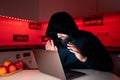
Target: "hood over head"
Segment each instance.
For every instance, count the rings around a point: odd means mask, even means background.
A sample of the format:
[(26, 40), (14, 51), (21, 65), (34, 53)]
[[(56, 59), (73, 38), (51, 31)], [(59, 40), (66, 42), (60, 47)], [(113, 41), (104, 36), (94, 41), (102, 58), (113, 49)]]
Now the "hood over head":
[(76, 36), (78, 32), (79, 31), (77, 26), (75, 22), (74, 23), (74, 19), (71, 17), (72, 16), (65, 12), (58, 12), (52, 15), (48, 24), (47, 30), (46, 31), (46, 35), (51, 38), (53, 39), (57, 38), (56, 32), (57, 33), (61, 33), (66, 34), (72, 36)]

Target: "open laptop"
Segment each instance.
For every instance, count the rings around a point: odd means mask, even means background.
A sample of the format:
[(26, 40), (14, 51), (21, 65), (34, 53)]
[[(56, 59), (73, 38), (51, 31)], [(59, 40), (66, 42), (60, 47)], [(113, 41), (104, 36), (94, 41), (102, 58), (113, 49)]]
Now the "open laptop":
[(52, 51), (41, 49), (33, 49), (33, 52), (36, 59), (36, 61), (38, 65), (39, 70), (44, 73), (46, 73), (53, 76), (57, 77), (63, 80), (70, 80), (74, 78), (79, 77), (85, 74), (84, 73), (68, 70), (64, 70), (61, 63), (58, 52), (56, 51)]

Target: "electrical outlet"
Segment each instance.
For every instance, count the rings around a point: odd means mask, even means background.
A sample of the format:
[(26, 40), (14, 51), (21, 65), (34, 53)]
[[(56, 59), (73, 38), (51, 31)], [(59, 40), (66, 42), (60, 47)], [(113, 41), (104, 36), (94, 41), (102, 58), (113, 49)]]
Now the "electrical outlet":
[(24, 65), (24, 67), (28, 69), (31, 68), (37, 68), (37, 64), (32, 50), (26, 50), (22, 51), (10, 51), (6, 52), (8, 51), (4, 52), (0, 52), (0, 65), (2, 65), (5, 60), (11, 60), (12, 62), (19, 61), (23, 61)]

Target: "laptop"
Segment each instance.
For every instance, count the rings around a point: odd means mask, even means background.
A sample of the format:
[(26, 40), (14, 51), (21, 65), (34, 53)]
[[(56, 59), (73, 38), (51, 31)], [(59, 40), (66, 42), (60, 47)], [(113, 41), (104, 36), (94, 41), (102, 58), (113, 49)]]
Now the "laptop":
[(40, 71), (41, 72), (54, 76), (59, 78), (63, 80), (70, 80), (81, 76), (85, 74), (83, 73), (74, 71), (67, 69), (69, 70), (63, 69), (63, 67), (60, 60), (59, 55), (57, 51), (52, 51), (41, 49), (33, 49), (33, 51), (36, 61), (38, 65), (38, 68)]

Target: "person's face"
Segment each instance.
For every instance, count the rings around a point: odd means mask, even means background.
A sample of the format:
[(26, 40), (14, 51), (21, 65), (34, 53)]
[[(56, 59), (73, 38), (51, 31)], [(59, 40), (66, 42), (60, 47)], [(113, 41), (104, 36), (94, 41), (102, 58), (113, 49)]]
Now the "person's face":
[(71, 37), (68, 35), (60, 33), (57, 33), (57, 37), (60, 39), (63, 46), (66, 47), (68, 42), (71, 40)]
[(62, 40), (65, 40), (68, 36), (68, 35), (60, 33), (57, 33), (57, 37)]

